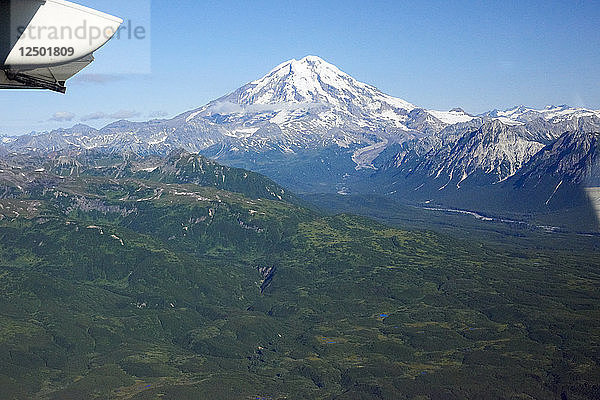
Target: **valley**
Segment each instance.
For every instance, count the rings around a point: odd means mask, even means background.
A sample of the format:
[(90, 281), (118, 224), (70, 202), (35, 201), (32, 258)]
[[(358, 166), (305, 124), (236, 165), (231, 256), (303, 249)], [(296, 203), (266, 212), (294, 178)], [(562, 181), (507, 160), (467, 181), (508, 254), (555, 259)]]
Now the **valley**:
[[(223, 167), (200, 156), (178, 151), (167, 158), (107, 156), (90, 153), (34, 157), (16, 156), (4, 162), (0, 176), (0, 272), (3, 295), (1, 299), (0, 380), (4, 393), (13, 399), (154, 399), (197, 399), (219, 392), (220, 398), (331, 399), (520, 397), (586, 399), (598, 394), (598, 293), (600, 254), (597, 239), (585, 238), (573, 245), (568, 237), (520, 228), (518, 237), (501, 232), (481, 234), (468, 225), (450, 231), (429, 226), (394, 227), (344, 213), (324, 214), (266, 178), (251, 172)], [(414, 209), (410, 221), (431, 220), (430, 211)], [(384, 207), (400, 217), (401, 208)]]

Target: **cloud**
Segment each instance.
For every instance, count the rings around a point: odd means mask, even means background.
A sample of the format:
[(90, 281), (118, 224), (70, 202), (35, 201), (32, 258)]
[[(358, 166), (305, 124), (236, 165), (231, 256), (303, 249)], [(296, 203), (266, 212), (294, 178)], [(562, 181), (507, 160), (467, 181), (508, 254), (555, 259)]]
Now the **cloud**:
[(88, 74), (84, 74), (76, 75), (70, 82), (88, 83), (99, 84), (104, 84), (124, 80), (126, 76), (119, 74), (99, 74), (92, 73)]
[(58, 112), (54, 113), (52, 117), (51, 116), (50, 121), (64, 122), (68, 121), (72, 121), (76, 116), (75, 114), (70, 112), (62, 111), (63, 112)]
[(110, 118), (117, 119), (125, 119), (138, 117), (142, 114), (139, 112), (132, 110), (121, 110), (109, 115)]
[(107, 114), (103, 112), (95, 112), (81, 117), (82, 122), (83, 121), (98, 120), (107, 119), (109, 118)]
[(218, 114), (252, 113), (274, 112), (285, 111), (308, 110), (321, 109), (327, 106), (325, 104), (309, 102), (293, 103), (255, 104), (249, 105), (242, 105), (226, 101), (221, 101), (219, 102), (214, 102), (207, 107), (207, 111)]
[(141, 115), (138, 111), (132, 110), (121, 110), (114, 113), (97, 112), (86, 115), (80, 118), (83, 121), (99, 120), (120, 119), (126, 119), (138, 117)]
[(157, 110), (159, 111), (150, 112), (148, 115), (149, 118), (153, 118), (154, 119), (159, 118), (163, 118), (169, 116), (169, 113), (165, 111), (161, 110)]

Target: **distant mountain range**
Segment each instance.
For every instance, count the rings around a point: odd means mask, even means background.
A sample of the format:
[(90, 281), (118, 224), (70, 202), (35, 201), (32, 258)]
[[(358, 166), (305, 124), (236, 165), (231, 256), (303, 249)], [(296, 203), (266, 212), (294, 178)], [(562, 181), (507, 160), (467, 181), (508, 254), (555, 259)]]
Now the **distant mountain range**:
[(589, 144), (595, 142), (600, 120), (595, 115), (588, 117), (577, 117), (558, 122), (551, 129), (539, 129), (540, 120), (518, 125), (509, 125), (497, 119), (486, 121), (477, 126), (454, 126), (422, 139), (406, 142), (393, 152), (393, 157), (384, 160), (376, 175), (396, 179), (398, 186), (407, 185), (406, 181), (415, 181), (404, 188), (418, 192), (422, 186), (430, 184), (438, 191), (457, 190), (511, 182), (518, 176), (523, 174), (526, 166), (529, 174), (547, 175), (548, 170), (530, 171), (536, 166), (542, 168), (532, 162), (542, 154), (548, 155), (547, 148), (552, 148), (551, 162), (561, 164), (561, 169), (552, 172), (559, 175), (568, 171), (569, 175), (564, 175), (565, 180), (578, 184), (587, 184), (594, 180), (596, 171), (592, 163), (578, 163), (581, 158), (597, 160), (597, 148)]
[(98, 130), (81, 124), (68, 129), (62, 129), (47, 133), (22, 136), (8, 146), (13, 148), (37, 151), (52, 151), (66, 148), (99, 149), (110, 151), (132, 151), (138, 153), (168, 153), (177, 147), (196, 152), (210, 149), (233, 153), (277, 151), (288, 154), (332, 146), (355, 149), (352, 156), (358, 167), (369, 167), (372, 160), (387, 146), (438, 131), (453, 123), (470, 121), (474, 118), (459, 110), (445, 112), (424, 110), (405, 101), (385, 94), (374, 87), (358, 81), (317, 57), (308, 56), (298, 61), (292, 60), (279, 65), (264, 77), (202, 107), (182, 114), (170, 120), (158, 120), (142, 123), (119, 121)]
[[(459, 108), (448, 111), (427, 110), (386, 94), (374, 87), (360, 82), (318, 57), (309, 56), (299, 60), (291, 60), (279, 65), (263, 77), (199, 108), (182, 114), (172, 119), (141, 122), (118, 121), (101, 129), (80, 125), (45, 133), (1, 139), (5, 151), (42, 153), (69, 150), (92, 150), (110, 153), (169, 154), (177, 149), (203, 154), (226, 164), (260, 172), (299, 192), (337, 192), (343, 194), (376, 191), (412, 201), (442, 202), (455, 206), (476, 204), (490, 192), (489, 198), (497, 198), (498, 187), (506, 194), (534, 184), (544, 196), (554, 194), (549, 202), (530, 204), (532, 208), (545, 208), (570, 185), (594, 185), (598, 183), (596, 133), (600, 131), (600, 111), (566, 106), (551, 106), (538, 110), (522, 106), (503, 111), (495, 110), (474, 116)], [(563, 183), (558, 187), (539, 188), (540, 180), (554, 186), (554, 178)]]

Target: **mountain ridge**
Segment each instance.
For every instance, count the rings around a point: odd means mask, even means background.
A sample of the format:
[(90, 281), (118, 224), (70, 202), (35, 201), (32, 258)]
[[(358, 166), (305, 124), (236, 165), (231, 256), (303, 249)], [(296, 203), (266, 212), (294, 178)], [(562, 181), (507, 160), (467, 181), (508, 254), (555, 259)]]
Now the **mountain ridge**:
[(431, 183), (427, 196), (434, 200), (446, 197), (444, 191), (460, 189), (468, 186), (484, 188), (501, 183), (518, 174), (519, 170), (543, 148), (556, 142), (566, 132), (600, 132), (600, 111), (561, 105), (539, 109), (523, 106), (472, 115), (459, 108), (448, 111), (427, 110), (402, 99), (388, 95), (371, 85), (360, 82), (333, 65), (315, 56), (308, 56), (298, 60), (292, 59), (277, 66), (264, 76), (198, 108), (183, 113), (171, 119), (142, 122), (116, 121), (98, 130), (79, 123), (72, 128), (2, 140), (7, 151), (41, 153), (64, 150), (94, 150), (110, 154), (131, 153), (142, 155), (167, 155), (180, 148), (192, 153), (200, 153), (231, 166), (249, 169), (268, 176), (284, 186), (302, 193), (364, 191), (370, 185), (381, 185), (391, 192), (408, 192), (393, 186), (399, 175), (412, 176), (406, 183), (418, 195), (419, 185)]

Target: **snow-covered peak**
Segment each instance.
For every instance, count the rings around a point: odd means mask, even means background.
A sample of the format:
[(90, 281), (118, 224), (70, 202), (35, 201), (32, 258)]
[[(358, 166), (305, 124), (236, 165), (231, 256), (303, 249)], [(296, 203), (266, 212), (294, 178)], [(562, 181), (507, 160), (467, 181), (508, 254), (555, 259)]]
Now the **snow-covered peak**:
[(291, 72), (297, 72), (301, 74), (309, 69), (321, 73), (328, 70), (337, 75), (341, 75), (345, 74), (334, 65), (327, 62), (317, 56), (313, 56), (309, 55), (299, 60), (293, 59), (284, 62), (280, 64), (267, 73), (265, 76), (250, 83), (259, 85), (271, 79), (275, 76), (281, 77), (286, 75)]
[(493, 110), (482, 115), (500, 120), (502, 122), (509, 125), (519, 125), (533, 121), (540, 118), (552, 122), (558, 122), (576, 118), (595, 116), (600, 117), (600, 110), (592, 110), (584, 108), (577, 108), (566, 105), (558, 105), (560, 106), (549, 105), (542, 109), (537, 109), (521, 105), (505, 110)]
[(218, 121), (219, 126), (236, 132), (231, 132), (231, 136), (240, 137), (239, 128), (251, 128), (257, 133), (261, 127), (276, 125), (286, 134), (295, 136), (299, 132), (311, 132), (312, 137), (319, 132), (324, 135), (333, 130), (342, 131), (370, 131), (385, 132), (389, 130), (409, 131), (407, 124), (408, 114), (417, 107), (406, 101), (386, 94), (373, 86), (360, 82), (333, 65), (316, 56), (307, 56), (299, 60), (293, 59), (280, 64), (264, 76), (241, 87), (232, 93), (216, 100), (197, 110), (184, 114), (186, 122), (199, 124)]
[(442, 111), (428, 110), (429, 113), (439, 120), (447, 124), (452, 125), (454, 124), (468, 122), (476, 118), (468, 114), (461, 109), (456, 108), (449, 111)]
[(271, 104), (292, 103), (313, 103), (337, 106), (346, 108), (353, 106), (373, 108), (384, 104), (391, 107), (411, 111), (415, 106), (401, 99), (386, 95), (374, 87), (358, 81), (331, 64), (316, 56), (307, 56), (299, 60), (293, 59), (280, 64), (263, 77), (246, 85), (228, 97), (228, 100), (241, 105)]
[(557, 118), (563, 118), (584, 117), (596, 115), (596, 116), (600, 116), (600, 110), (592, 110), (584, 108), (575, 108), (564, 105), (560, 106), (548, 106), (543, 110), (538, 110), (542, 115), (544, 119), (549, 120)]

